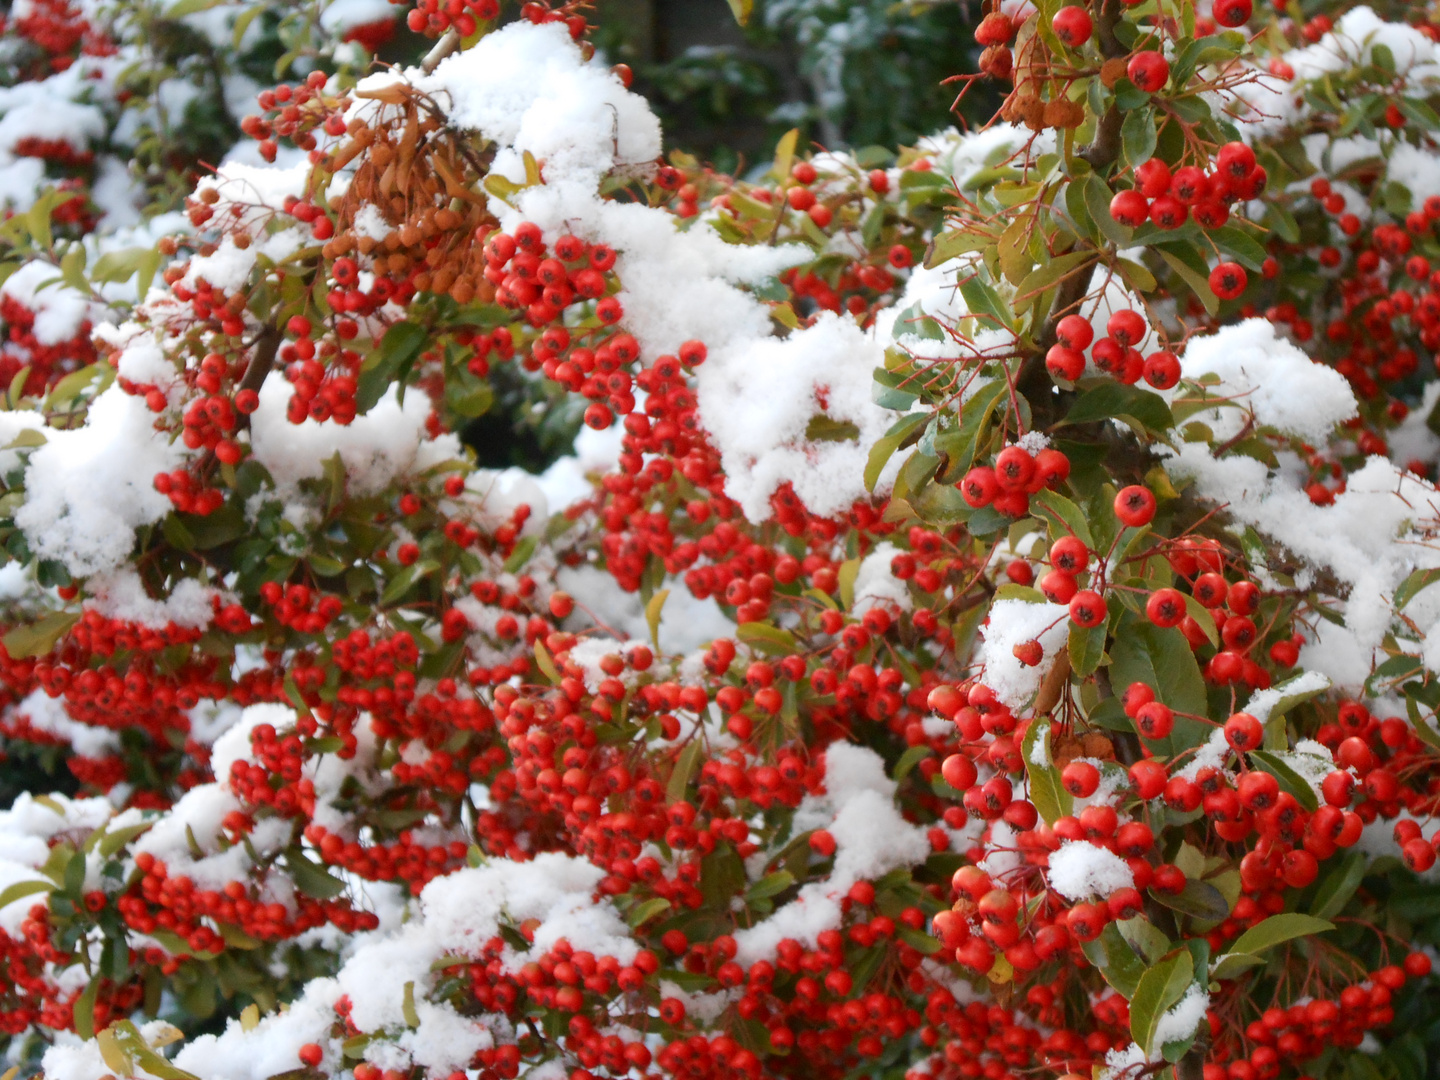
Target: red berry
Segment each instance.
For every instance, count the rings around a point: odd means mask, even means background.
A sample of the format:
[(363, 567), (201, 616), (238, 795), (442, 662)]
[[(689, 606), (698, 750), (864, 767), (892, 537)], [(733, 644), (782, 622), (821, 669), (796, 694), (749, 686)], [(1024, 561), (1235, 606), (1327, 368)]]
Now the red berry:
[(1066, 765), (1061, 774), (1061, 782), (1068, 792), (1078, 798), (1087, 798), (1098, 789), (1100, 778), (1099, 770), (1089, 762), (1076, 760)]
[(1052, 19), (1051, 27), (1060, 43), (1070, 49), (1078, 49), (1090, 40), (1093, 30), (1093, 21), (1089, 13), (1084, 7), (1072, 5), (1061, 8)]
[(1263, 727), (1258, 719), (1249, 713), (1237, 712), (1228, 719), (1224, 726), (1225, 738), (1230, 747), (1237, 752), (1244, 753), (1258, 748), (1261, 744), (1264, 734)]
[(1069, 617), (1076, 625), (1087, 629), (1101, 625), (1106, 619), (1108, 614), (1105, 600), (1097, 593), (1090, 590), (1083, 590), (1075, 594), (1069, 603)]
[(1139, 527), (1147, 524), (1153, 519), (1156, 508), (1155, 497), (1149, 489), (1139, 485), (1130, 485), (1121, 490), (1116, 496), (1114, 502), (1114, 510), (1118, 519), (1127, 527)]
[(1216, 0), (1212, 8), (1213, 15), (1217, 23), (1228, 28), (1239, 27), (1249, 21), (1253, 12), (1252, 0)]
[(1226, 261), (1218, 264), (1210, 273), (1208, 282), (1215, 295), (1223, 300), (1231, 300), (1240, 296), (1246, 289), (1248, 282), (1246, 271), (1239, 264), (1232, 261)]
[(1109, 209), (1112, 217), (1119, 224), (1129, 227), (1137, 227), (1147, 220), (1149, 213), (1149, 203), (1138, 190), (1127, 189), (1116, 193), (1112, 198)]
[(1155, 93), (1161, 90), (1168, 82), (1170, 71), (1169, 63), (1161, 53), (1148, 50), (1134, 54), (1127, 66), (1127, 76), (1137, 88), (1147, 93)]
[(1160, 627), (1167, 628), (1178, 625), (1186, 614), (1185, 598), (1177, 589), (1166, 587), (1155, 591), (1149, 598), (1146, 605), (1146, 613), (1151, 622)]
[(1071, 314), (1062, 318), (1056, 326), (1056, 336), (1059, 343), (1067, 348), (1083, 352), (1093, 341), (1094, 333), (1091, 323), (1079, 315)]

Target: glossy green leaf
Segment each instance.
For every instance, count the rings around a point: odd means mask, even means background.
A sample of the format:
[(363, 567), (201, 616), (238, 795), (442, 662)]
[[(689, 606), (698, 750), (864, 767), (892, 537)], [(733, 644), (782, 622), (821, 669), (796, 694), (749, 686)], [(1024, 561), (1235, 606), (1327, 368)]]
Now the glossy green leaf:
[(1174, 954), (1147, 969), (1140, 979), (1130, 1002), (1130, 1026), (1133, 1040), (1149, 1054), (1156, 1027), (1164, 1013), (1180, 1001), (1193, 981), (1194, 975), (1194, 962), (1189, 950), (1177, 950)]

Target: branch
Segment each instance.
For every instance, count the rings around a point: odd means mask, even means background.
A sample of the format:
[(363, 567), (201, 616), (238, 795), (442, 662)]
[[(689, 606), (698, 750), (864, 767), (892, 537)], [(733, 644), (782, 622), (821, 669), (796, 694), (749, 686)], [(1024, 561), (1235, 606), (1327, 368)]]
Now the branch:
[(442, 61), (457, 50), (461, 43), (461, 36), (458, 31), (452, 27), (437, 42), (422, 60), (420, 67), (425, 74), (431, 74)]
[[(253, 390), (258, 394), (273, 366), (283, 337), (281, 329), (275, 325), (267, 325), (262, 329), (255, 342), (251, 360), (240, 382), (236, 388), (237, 393), (242, 390)], [(249, 428), (249, 414), (241, 414), (238, 418), (238, 429)]]

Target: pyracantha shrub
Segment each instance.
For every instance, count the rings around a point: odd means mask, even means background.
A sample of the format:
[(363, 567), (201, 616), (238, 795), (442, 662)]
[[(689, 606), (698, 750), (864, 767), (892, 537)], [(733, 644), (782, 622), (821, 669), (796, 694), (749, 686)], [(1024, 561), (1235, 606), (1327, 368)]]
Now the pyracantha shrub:
[[(780, 142), (772, 168), (742, 181), (664, 154), (654, 114), (591, 49), (583, 6), (529, 3), (502, 29), (485, 3), (418, 6), (406, 23), (436, 40), (422, 64), (356, 77), (319, 71), (264, 91), (241, 127), (256, 147), (200, 179), (148, 262), (113, 259), (103, 275), (136, 282), (132, 305), (87, 282), (83, 239), (56, 239), (43, 209), (26, 215), (33, 337), (75, 370), (58, 379), (13, 376), (0, 423), (4, 610), (0, 726), (7, 744), (61, 747), (81, 796), (26, 794), (0, 815), (0, 1020), (16, 1065), (57, 1080), (341, 1080), (841, 1077), (1246, 1080), (1424, 1074), (1437, 917), (1440, 665), (1440, 376), (1438, 31), (1419, 10), (1256, 11), (1247, 0), (989, 9), (976, 27), (980, 71), (1004, 104), (983, 130), (935, 135), (883, 162)], [(574, 450), (541, 475), (478, 468), (454, 432), (492, 407), (502, 372), (546, 408), (584, 416)], [(88, 332), (45, 342), (41, 322), (77, 302)]]

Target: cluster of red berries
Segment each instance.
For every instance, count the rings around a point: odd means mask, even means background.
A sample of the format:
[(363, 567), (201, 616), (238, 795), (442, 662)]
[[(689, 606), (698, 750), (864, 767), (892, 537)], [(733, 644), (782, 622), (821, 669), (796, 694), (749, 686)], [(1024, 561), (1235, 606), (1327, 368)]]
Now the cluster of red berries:
[(1127, 386), (1143, 379), (1158, 390), (1170, 389), (1178, 382), (1181, 370), (1179, 360), (1173, 352), (1162, 349), (1145, 356), (1135, 346), (1149, 334), (1149, 326), (1144, 317), (1129, 308), (1111, 313), (1106, 325), (1106, 336), (1095, 341), (1092, 324), (1080, 315), (1066, 315), (1056, 326), (1056, 342), (1046, 354), (1046, 367), (1054, 378), (1073, 383), (1085, 373), (1087, 349), (1094, 365)]
[(479, 23), (493, 20), (500, 14), (499, 0), (430, 0), (421, 0), (408, 14), (406, 20), (408, 26), (412, 31), (432, 37), (439, 37), (453, 27), (463, 38), (475, 33)]
[(1122, 225), (1137, 227), (1148, 221), (1165, 230), (1178, 229), (1192, 217), (1203, 229), (1214, 229), (1224, 226), (1230, 218), (1229, 205), (1235, 202), (1258, 198), (1265, 189), (1267, 178), (1266, 169), (1257, 163), (1254, 152), (1246, 143), (1233, 142), (1222, 145), (1217, 152), (1214, 172), (1208, 173), (1196, 165), (1187, 165), (1174, 171), (1160, 158), (1151, 158), (1134, 169), (1135, 186), (1118, 192), (1113, 196), (1110, 206), (1111, 216)]
[(591, 245), (569, 234), (556, 239), (553, 250), (545, 244), (540, 228), (526, 221), (516, 228), (514, 234), (494, 233), (485, 240), (485, 279), (496, 287), (496, 301), (507, 307), (524, 310), (530, 324), (538, 328), (553, 322), (576, 299), (597, 301), (595, 315), (607, 325), (618, 321), (622, 313), (617, 300), (607, 296), (611, 279), (607, 276), (616, 264), (616, 251), (605, 245)]
[[(245, 116), (240, 125), (243, 133), (259, 141), (259, 152), (266, 161), (274, 161), (279, 148), (275, 136), (289, 138), (298, 148), (313, 151), (318, 143), (310, 130), (315, 118), (306, 107), (326, 84), (328, 78), (323, 71), (311, 72), (305, 82), (294, 87), (285, 84), (260, 92), (256, 101), (263, 112), (274, 114), (268, 120), (256, 115)], [(209, 219), (207, 214), (201, 221), (195, 221), (196, 210), (192, 207), (191, 222), (198, 225)]]
[(0, 292), (0, 321), (4, 322), (6, 339), (9, 346), (0, 357), (0, 386), (10, 387), (22, 370), (28, 370), (21, 392), (22, 396), (41, 396), (66, 375), (96, 361), (96, 351), (91, 339), (92, 326), (88, 320), (82, 321), (74, 335), (62, 341), (47, 344), (40, 341), (34, 331), (37, 313), (9, 294)]
[(969, 470), (960, 484), (961, 493), (967, 505), (977, 509), (993, 506), (996, 511), (1008, 517), (1021, 518), (1028, 513), (1031, 496), (1047, 488), (1057, 487), (1069, 477), (1070, 463), (1065, 454), (1048, 446), (1033, 454), (1023, 445), (1013, 444), (999, 451), (992, 466), (978, 465)]

